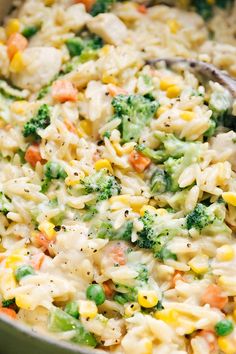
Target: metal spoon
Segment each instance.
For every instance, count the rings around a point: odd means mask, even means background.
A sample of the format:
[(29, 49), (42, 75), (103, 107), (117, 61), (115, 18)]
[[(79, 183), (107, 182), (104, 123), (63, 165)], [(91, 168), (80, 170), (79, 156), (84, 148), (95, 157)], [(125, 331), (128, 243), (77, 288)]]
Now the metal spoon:
[(186, 64), (189, 68), (192, 71), (199, 74), (205, 78), (215, 81), (219, 83), (227, 89), (228, 89), (234, 98), (236, 98), (236, 80), (231, 77), (227, 74), (216, 67), (212, 64), (210, 64), (200, 61), (192, 59), (176, 58), (159, 58), (161, 59), (148, 60), (147, 63), (148, 64), (153, 66), (154, 65), (161, 62), (165, 62), (168, 67), (169, 67), (173, 66), (177, 64)]
[(0, 22), (2, 21), (9, 11), (12, 6), (13, 1), (11, 0), (0, 0)]

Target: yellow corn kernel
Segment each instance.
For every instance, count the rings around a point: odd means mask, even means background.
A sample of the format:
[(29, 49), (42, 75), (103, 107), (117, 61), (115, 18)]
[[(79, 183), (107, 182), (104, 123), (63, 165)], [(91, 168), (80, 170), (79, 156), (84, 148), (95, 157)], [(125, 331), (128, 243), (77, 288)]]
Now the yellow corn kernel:
[(5, 268), (4, 273), (1, 274), (0, 279), (0, 284), (1, 294), (5, 300), (12, 298), (12, 290), (14, 290), (16, 288), (17, 284), (12, 269), (6, 269)]
[(97, 171), (101, 170), (101, 169), (105, 168), (111, 173), (113, 173), (113, 170), (110, 162), (108, 161), (110, 160), (105, 159), (101, 159), (97, 161), (96, 161), (94, 165), (94, 167), (96, 170)]
[(92, 319), (95, 318), (98, 312), (98, 310), (96, 304), (92, 301), (88, 301), (84, 300), (86, 301), (80, 301), (79, 304), (79, 310), (80, 316), (84, 318), (88, 318)]
[(158, 301), (158, 298), (156, 292), (152, 290), (139, 290), (138, 293), (138, 302), (140, 305), (141, 306), (145, 308), (151, 308), (157, 305)]
[(140, 210), (140, 212), (139, 210), (141, 216), (145, 216), (144, 215), (146, 211), (151, 213), (153, 214), (157, 214), (157, 209), (154, 207), (150, 205), (144, 205)]
[(26, 253), (26, 249), (24, 248), (20, 248), (15, 250), (6, 258), (5, 265), (6, 268), (10, 268), (14, 270), (15, 269), (17, 268), (19, 264), (23, 262), (25, 253)]
[(46, 221), (45, 221), (41, 223), (38, 228), (47, 238), (48, 240), (52, 240), (56, 235), (56, 231), (54, 229), (55, 225), (53, 223)]
[(92, 129), (91, 122), (87, 120), (84, 120), (80, 122), (80, 127), (87, 135), (91, 135), (92, 133)]
[(122, 146), (118, 143), (113, 143), (113, 145), (116, 151), (119, 156), (123, 156), (123, 155), (131, 153), (133, 151), (135, 144), (136, 143), (131, 142), (130, 143), (126, 143)]
[(102, 76), (102, 82), (105, 84), (112, 84), (117, 85), (118, 83), (117, 77), (116, 79), (113, 75), (105, 74), (105, 72)]
[(105, 56), (108, 55), (112, 46), (107, 44), (108, 45), (103, 46), (100, 51), (101, 54)]
[(10, 72), (14, 73), (18, 73), (22, 72), (25, 67), (25, 66), (22, 54), (19, 50), (14, 56), (12, 60), (11, 61), (9, 69), (10, 69)]
[(32, 309), (31, 302), (31, 297), (29, 295), (23, 294), (18, 294), (17, 296), (16, 294), (15, 301), (16, 304), (19, 308), (27, 310), (31, 310)]
[(180, 87), (176, 85), (174, 85), (170, 86), (167, 90), (167, 94), (166, 92), (168, 98), (175, 98), (179, 96), (181, 91), (181, 88)]
[(158, 208), (157, 210), (157, 214), (160, 216), (163, 216), (168, 214), (168, 211), (166, 209), (162, 208)]
[(175, 19), (171, 19), (167, 21), (167, 25), (168, 25), (170, 30), (172, 34), (176, 34), (181, 28), (181, 24), (177, 21)]
[(226, 203), (230, 204), (231, 205), (236, 206), (236, 192), (224, 192), (222, 195), (222, 197)]
[(156, 117), (158, 118), (159, 117), (164, 113), (168, 111), (170, 108), (171, 107), (166, 106), (163, 106), (159, 107), (159, 108), (156, 113)]
[(141, 353), (143, 354), (152, 354), (153, 352), (153, 345), (151, 340), (146, 338), (144, 338), (142, 342), (144, 348), (144, 352)]
[(197, 255), (188, 262), (188, 264), (194, 272), (198, 274), (202, 274), (208, 271), (208, 261), (209, 259), (207, 255)]
[(55, 0), (44, 0), (44, 4), (47, 6), (50, 6), (54, 4)]
[(219, 261), (231, 261), (234, 257), (234, 250), (232, 246), (230, 245), (224, 245), (217, 249), (216, 258)]
[(134, 315), (134, 313), (138, 312), (142, 309), (141, 308), (139, 304), (135, 302), (135, 303), (128, 304), (125, 309), (125, 313), (124, 311), (126, 317), (130, 317)]
[(160, 89), (163, 91), (165, 91), (170, 87), (174, 86), (176, 84), (176, 80), (174, 78), (170, 77), (167, 77), (160, 80)]
[(178, 317), (179, 315), (177, 311), (173, 309), (168, 309), (166, 310), (156, 311), (156, 313), (154, 315), (155, 318), (163, 321), (169, 324), (177, 326), (178, 324)]
[(226, 354), (235, 354), (235, 345), (231, 342), (229, 338), (225, 337), (219, 337), (218, 340), (218, 344), (220, 349)]
[(180, 113), (180, 116), (183, 120), (188, 121), (192, 121), (194, 119), (195, 115), (195, 113), (190, 111), (184, 111)]
[(11, 110), (13, 113), (20, 114), (24, 114), (27, 108), (28, 102), (24, 100), (20, 101), (17, 101), (13, 102), (11, 106)]
[(114, 196), (109, 199), (110, 203), (117, 203), (115, 202), (122, 203), (128, 205), (130, 204), (130, 197), (132, 197), (128, 194), (126, 195), (122, 195)]
[(12, 18), (14, 19), (10, 19), (7, 24), (5, 29), (7, 37), (10, 37), (12, 34), (20, 31), (20, 23), (18, 19)]

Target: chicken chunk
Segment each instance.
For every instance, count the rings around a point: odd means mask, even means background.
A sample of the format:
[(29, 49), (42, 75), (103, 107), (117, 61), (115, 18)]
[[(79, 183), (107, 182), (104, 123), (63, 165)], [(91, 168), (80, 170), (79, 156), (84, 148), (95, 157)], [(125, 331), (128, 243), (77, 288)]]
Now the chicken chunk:
[(127, 36), (127, 29), (124, 23), (116, 16), (115, 15), (110, 13), (105, 13), (107, 14), (101, 14), (95, 17), (88, 22), (87, 25), (90, 31), (100, 36), (106, 43), (114, 45), (118, 45), (122, 44), (124, 40)]
[(23, 71), (19, 73), (12, 74), (11, 78), (13, 83), (18, 87), (24, 89), (28, 89), (32, 91), (37, 91), (42, 87), (50, 82), (60, 70), (61, 65), (62, 61), (62, 55), (60, 51), (52, 47), (34, 47), (26, 49), (23, 53), (23, 59), (25, 67)]

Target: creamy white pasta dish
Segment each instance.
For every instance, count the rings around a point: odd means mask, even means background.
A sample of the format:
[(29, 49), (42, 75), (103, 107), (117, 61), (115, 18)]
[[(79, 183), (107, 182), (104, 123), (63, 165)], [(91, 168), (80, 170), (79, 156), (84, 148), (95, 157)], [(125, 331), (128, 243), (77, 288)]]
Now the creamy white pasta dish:
[(236, 354), (236, 242), (234, 234), (236, 227), (236, 107), (234, 92), (217, 80), (210, 79), (188, 64), (169, 65), (168, 60), (153, 62), (157, 59), (189, 59), (216, 67), (234, 78), (236, 74), (236, 3), (229, 0), (176, 1), (174, 5), (112, 0), (28, 0), (15, 2), (10, 15), (6, 17), (0, 31), (0, 318), (9, 317), (28, 326), (43, 335), (116, 354), (199, 354)]

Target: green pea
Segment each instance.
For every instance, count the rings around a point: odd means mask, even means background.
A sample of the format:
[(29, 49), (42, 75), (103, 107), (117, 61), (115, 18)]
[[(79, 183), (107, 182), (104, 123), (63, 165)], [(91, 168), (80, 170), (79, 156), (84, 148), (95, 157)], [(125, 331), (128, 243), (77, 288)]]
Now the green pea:
[(67, 303), (65, 307), (64, 311), (70, 315), (75, 318), (78, 318), (79, 316), (78, 305), (76, 301), (72, 301), (72, 302)]
[(30, 275), (34, 275), (35, 273), (34, 268), (32, 266), (28, 265), (23, 265), (19, 267), (18, 267), (15, 272), (15, 277), (17, 281), (19, 281), (26, 276)]
[(234, 329), (232, 321), (225, 319), (220, 321), (215, 325), (215, 331), (218, 336), (226, 336), (230, 334), (233, 330)]
[(96, 305), (100, 305), (104, 303), (106, 299), (105, 294), (103, 289), (100, 285), (96, 284), (92, 284), (87, 288), (86, 295), (89, 300), (95, 301)]
[(29, 39), (30, 38), (36, 34), (39, 30), (39, 27), (37, 26), (32, 25), (32, 26), (25, 27), (22, 32), (22, 35), (27, 38)]

